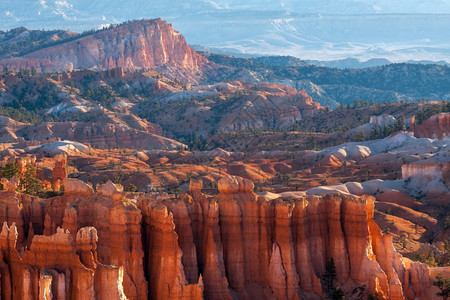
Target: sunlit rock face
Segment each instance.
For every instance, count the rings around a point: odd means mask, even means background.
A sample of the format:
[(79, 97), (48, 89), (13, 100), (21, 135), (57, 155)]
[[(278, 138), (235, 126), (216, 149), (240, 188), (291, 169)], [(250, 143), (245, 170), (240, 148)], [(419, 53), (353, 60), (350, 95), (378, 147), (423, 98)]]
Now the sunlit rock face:
[[(347, 296), (357, 287), (365, 283), (364, 295), (377, 295), (381, 299), (436, 299), (435, 292), (431, 284), (430, 271), (426, 265), (409, 261), (396, 252), (390, 236), (384, 235), (373, 220), (374, 197), (333, 194), (319, 196), (283, 196), (271, 200), (253, 193), (253, 182), (236, 176), (228, 176), (218, 181), (219, 193), (214, 196), (203, 195), (200, 182), (192, 182), (191, 189), (175, 199), (163, 194), (126, 194), (120, 187), (109, 182), (94, 192), (75, 179), (65, 180), (67, 195), (45, 199), (7, 191), (0, 191), (0, 220), (4, 225), (0, 235), (2, 299), (26, 299), (44, 294), (63, 299), (106, 299), (318, 299), (327, 295), (327, 288), (323, 279), (327, 264), (333, 259), (336, 271), (334, 286), (339, 286)], [(75, 192), (78, 185), (81, 192)]]
[(165, 21), (158, 19), (131, 22), (117, 27), (92, 34), (67, 42), (32, 52), (20, 58), (16, 58), (0, 61), (0, 65), (7, 66), (10, 70), (28, 69), (35, 68), (38, 72), (63, 71), (70, 71), (74, 69), (110, 69), (121, 67), (126, 70), (132, 70), (145, 68), (156, 70), (169, 77), (178, 78), (184, 81), (196, 82), (201, 78), (202, 72), (207, 69), (209, 64), (207, 60), (195, 52), (187, 43), (184, 37)]

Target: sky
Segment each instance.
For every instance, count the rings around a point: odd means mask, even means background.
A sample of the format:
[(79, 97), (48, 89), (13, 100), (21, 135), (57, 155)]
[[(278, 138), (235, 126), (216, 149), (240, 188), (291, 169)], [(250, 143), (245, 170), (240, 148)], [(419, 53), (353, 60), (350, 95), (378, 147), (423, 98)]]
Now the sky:
[(63, 29), (77, 32), (134, 19), (161, 17), (169, 22), (186, 37), (188, 43), (247, 54), (269, 54), (292, 55), (300, 58), (326, 60), (351, 57), (363, 60), (381, 57), (395, 61), (416, 60), (443, 60), (450, 61), (450, 42), (447, 37), (450, 26), (450, 0), (274, 0), (270, 1), (256, 0), (167, 0), (163, 1), (147, 0), (15, 0), (0, 0), (0, 31), (22, 26), (34, 29)]

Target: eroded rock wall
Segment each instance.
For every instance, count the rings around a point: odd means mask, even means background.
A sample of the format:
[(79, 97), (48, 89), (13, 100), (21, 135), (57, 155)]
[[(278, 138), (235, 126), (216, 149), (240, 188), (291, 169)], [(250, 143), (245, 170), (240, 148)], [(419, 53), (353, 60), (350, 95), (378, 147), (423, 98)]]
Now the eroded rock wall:
[[(178, 76), (184, 79), (195, 81), (199, 79), (198, 73), (202, 70), (207, 60), (195, 52), (187, 43), (182, 35), (173, 29), (171, 25), (160, 19), (138, 21), (122, 25), (112, 29), (99, 32), (68, 42), (32, 52), (24, 56), (24, 59), (16, 59), (24, 66), (37, 66), (41, 70), (48, 70), (51, 65), (57, 70), (87, 69), (91, 68), (102, 69), (110, 69), (119, 67), (130, 70), (145, 68), (154, 68), (169, 76)], [(9, 67), (15, 68), (14, 62), (7, 61)]]
[(72, 189), (64, 196), (44, 200), (12, 192), (0, 191), (0, 199), (3, 208), (0, 212), (0, 221), (5, 222), (0, 237), (1, 299), (26, 299), (40, 295), (52, 295), (58, 299), (89, 299), (94, 297), (102, 299), (318, 299), (327, 295), (327, 286), (323, 278), (329, 262), (333, 259), (336, 270), (333, 286), (340, 287), (349, 298), (354, 289), (365, 283), (365, 295), (376, 295), (381, 299), (435, 299), (428, 266), (402, 258), (393, 248), (391, 237), (383, 234), (373, 220), (373, 198), (333, 194), (321, 196), (286, 197), (270, 200), (253, 193), (253, 183), (240, 177), (226, 177), (218, 182), (219, 195), (207, 196), (201, 192), (201, 184), (191, 184), (191, 190), (174, 200), (167, 195), (128, 195), (109, 183), (97, 193), (77, 193)]

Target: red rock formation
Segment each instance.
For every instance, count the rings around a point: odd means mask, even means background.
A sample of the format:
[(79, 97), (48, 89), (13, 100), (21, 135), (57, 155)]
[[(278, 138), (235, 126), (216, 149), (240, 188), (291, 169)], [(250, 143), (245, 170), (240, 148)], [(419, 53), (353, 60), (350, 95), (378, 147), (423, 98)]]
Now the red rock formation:
[(429, 118), (419, 125), (414, 127), (414, 136), (419, 137), (437, 138), (442, 139), (442, 138), (450, 135), (450, 113), (443, 113), (434, 115)]
[(16, 175), (11, 178), (11, 180), (7, 180), (6, 178), (2, 178), (1, 181), (2, 186), (3, 184), (3, 190), (10, 192), (15, 192), (19, 184), (19, 180)]
[[(82, 249), (93, 256), (95, 251), (96, 233), (94, 228), (81, 228), (76, 243), (69, 233), (58, 227), (56, 234), (49, 236), (34, 236), (29, 250), (21, 249), (19, 253), (15, 248), (18, 239), (17, 228), (14, 224), (8, 227), (5, 221), (0, 237), (1, 255), (3, 260), (7, 260), (12, 267), (9, 269), (1, 268), (2, 282), (2, 299), (28, 299), (32, 298), (47, 299), (43, 295), (52, 296), (56, 299), (81, 299), (94, 298), (96, 291), (94, 281), (108, 282), (108, 289), (112, 291), (121, 289), (120, 282), (121, 282), (120, 273), (112, 273), (96, 272), (96, 264), (84, 265), (80, 259), (76, 245), (83, 244), (79, 239), (87, 238), (92, 242), (91, 247)], [(115, 299), (125, 299), (123, 296)]]
[[(199, 283), (189, 284), (186, 277), (181, 259), (182, 253), (178, 243), (178, 236), (175, 231), (175, 226), (172, 213), (168, 213), (166, 206), (158, 206), (151, 208), (147, 207), (143, 209), (151, 209), (143, 214), (149, 213), (145, 218), (148, 248), (148, 266), (150, 289), (150, 296), (155, 299), (202, 299), (203, 289), (203, 285), (201, 277), (197, 279)], [(195, 255), (192, 259), (196, 260)]]
[(59, 180), (59, 181), (63, 181), (67, 176), (67, 167), (66, 169), (67, 161), (67, 156), (65, 155), (58, 155), (54, 157), (55, 163), (54, 167), (52, 171), (52, 182), (55, 183)]
[(208, 64), (207, 60), (190, 48), (181, 34), (173, 29), (171, 25), (160, 19), (135, 21), (112, 29), (99, 32), (65, 43), (39, 50), (26, 55), (23, 63), (31, 64), (28, 59), (41, 61), (46, 60), (58, 66), (71, 64), (73, 69), (87, 69), (91, 68), (104, 69), (110, 69), (120, 67), (127, 69), (151, 68), (159, 71), (169, 77), (180, 77), (194, 82), (200, 79), (197, 74)]
[(71, 178), (65, 178), (63, 181), (65, 193), (66, 195), (81, 196), (90, 196), (92, 195), (94, 191), (93, 191), (92, 187), (91, 187), (85, 183), (79, 180)]
[[(96, 298), (129, 299), (281, 299), (316, 299), (325, 296), (326, 289), (321, 280), (326, 270), (326, 263), (333, 258), (336, 270), (335, 284), (348, 295), (361, 284), (366, 284), (365, 294), (377, 295), (381, 299), (437, 299), (431, 283), (430, 271), (426, 265), (405, 260), (393, 249), (391, 237), (383, 234), (373, 220), (374, 200), (368, 196), (345, 196), (337, 193), (323, 196), (286, 197), (270, 200), (254, 194), (252, 181), (237, 177), (225, 177), (218, 182), (219, 194), (213, 197), (202, 194), (200, 182), (192, 182), (190, 190), (175, 200), (163, 195), (143, 195), (131, 200), (110, 182), (95, 193), (79, 182), (66, 179), (66, 195), (45, 200), (5, 191), (0, 191), (0, 221), (6, 222), (0, 235), (0, 251), (1, 293), (2, 299), (23, 299), (44, 294), (59, 298), (86, 299)], [(76, 193), (77, 187), (84, 189), (82, 193)]]

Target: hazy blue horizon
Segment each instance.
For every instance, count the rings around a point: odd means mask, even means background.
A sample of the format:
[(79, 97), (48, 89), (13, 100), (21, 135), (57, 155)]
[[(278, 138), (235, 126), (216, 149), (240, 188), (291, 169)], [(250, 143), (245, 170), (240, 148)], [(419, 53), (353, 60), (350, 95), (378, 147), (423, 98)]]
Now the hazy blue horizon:
[(450, 42), (447, 37), (447, 30), (450, 26), (450, 0), (412, 1), (401, 0), (394, 2), (387, 0), (333, 0), (329, 1), (297, 0), (286, 0), (272, 1), (250, 0), (243, 3), (236, 0), (196, 0), (190, 1), (174, 0), (150, 3), (146, 0), (124, 1), (60, 0), (56, 1), (40, 0), (29, 0), (17, 1), (5, 0), (0, 3), (0, 23), (4, 30), (22, 26), (32, 29), (61, 29), (79, 32), (132, 19), (148, 19), (160, 17), (173, 24), (174, 28), (184, 35), (189, 43), (243, 54), (290, 55), (305, 59), (331, 60), (335, 59), (354, 58), (365, 60), (373, 58), (384, 58), (394, 61), (423, 60), (437, 61), (442, 60), (450, 62)]

